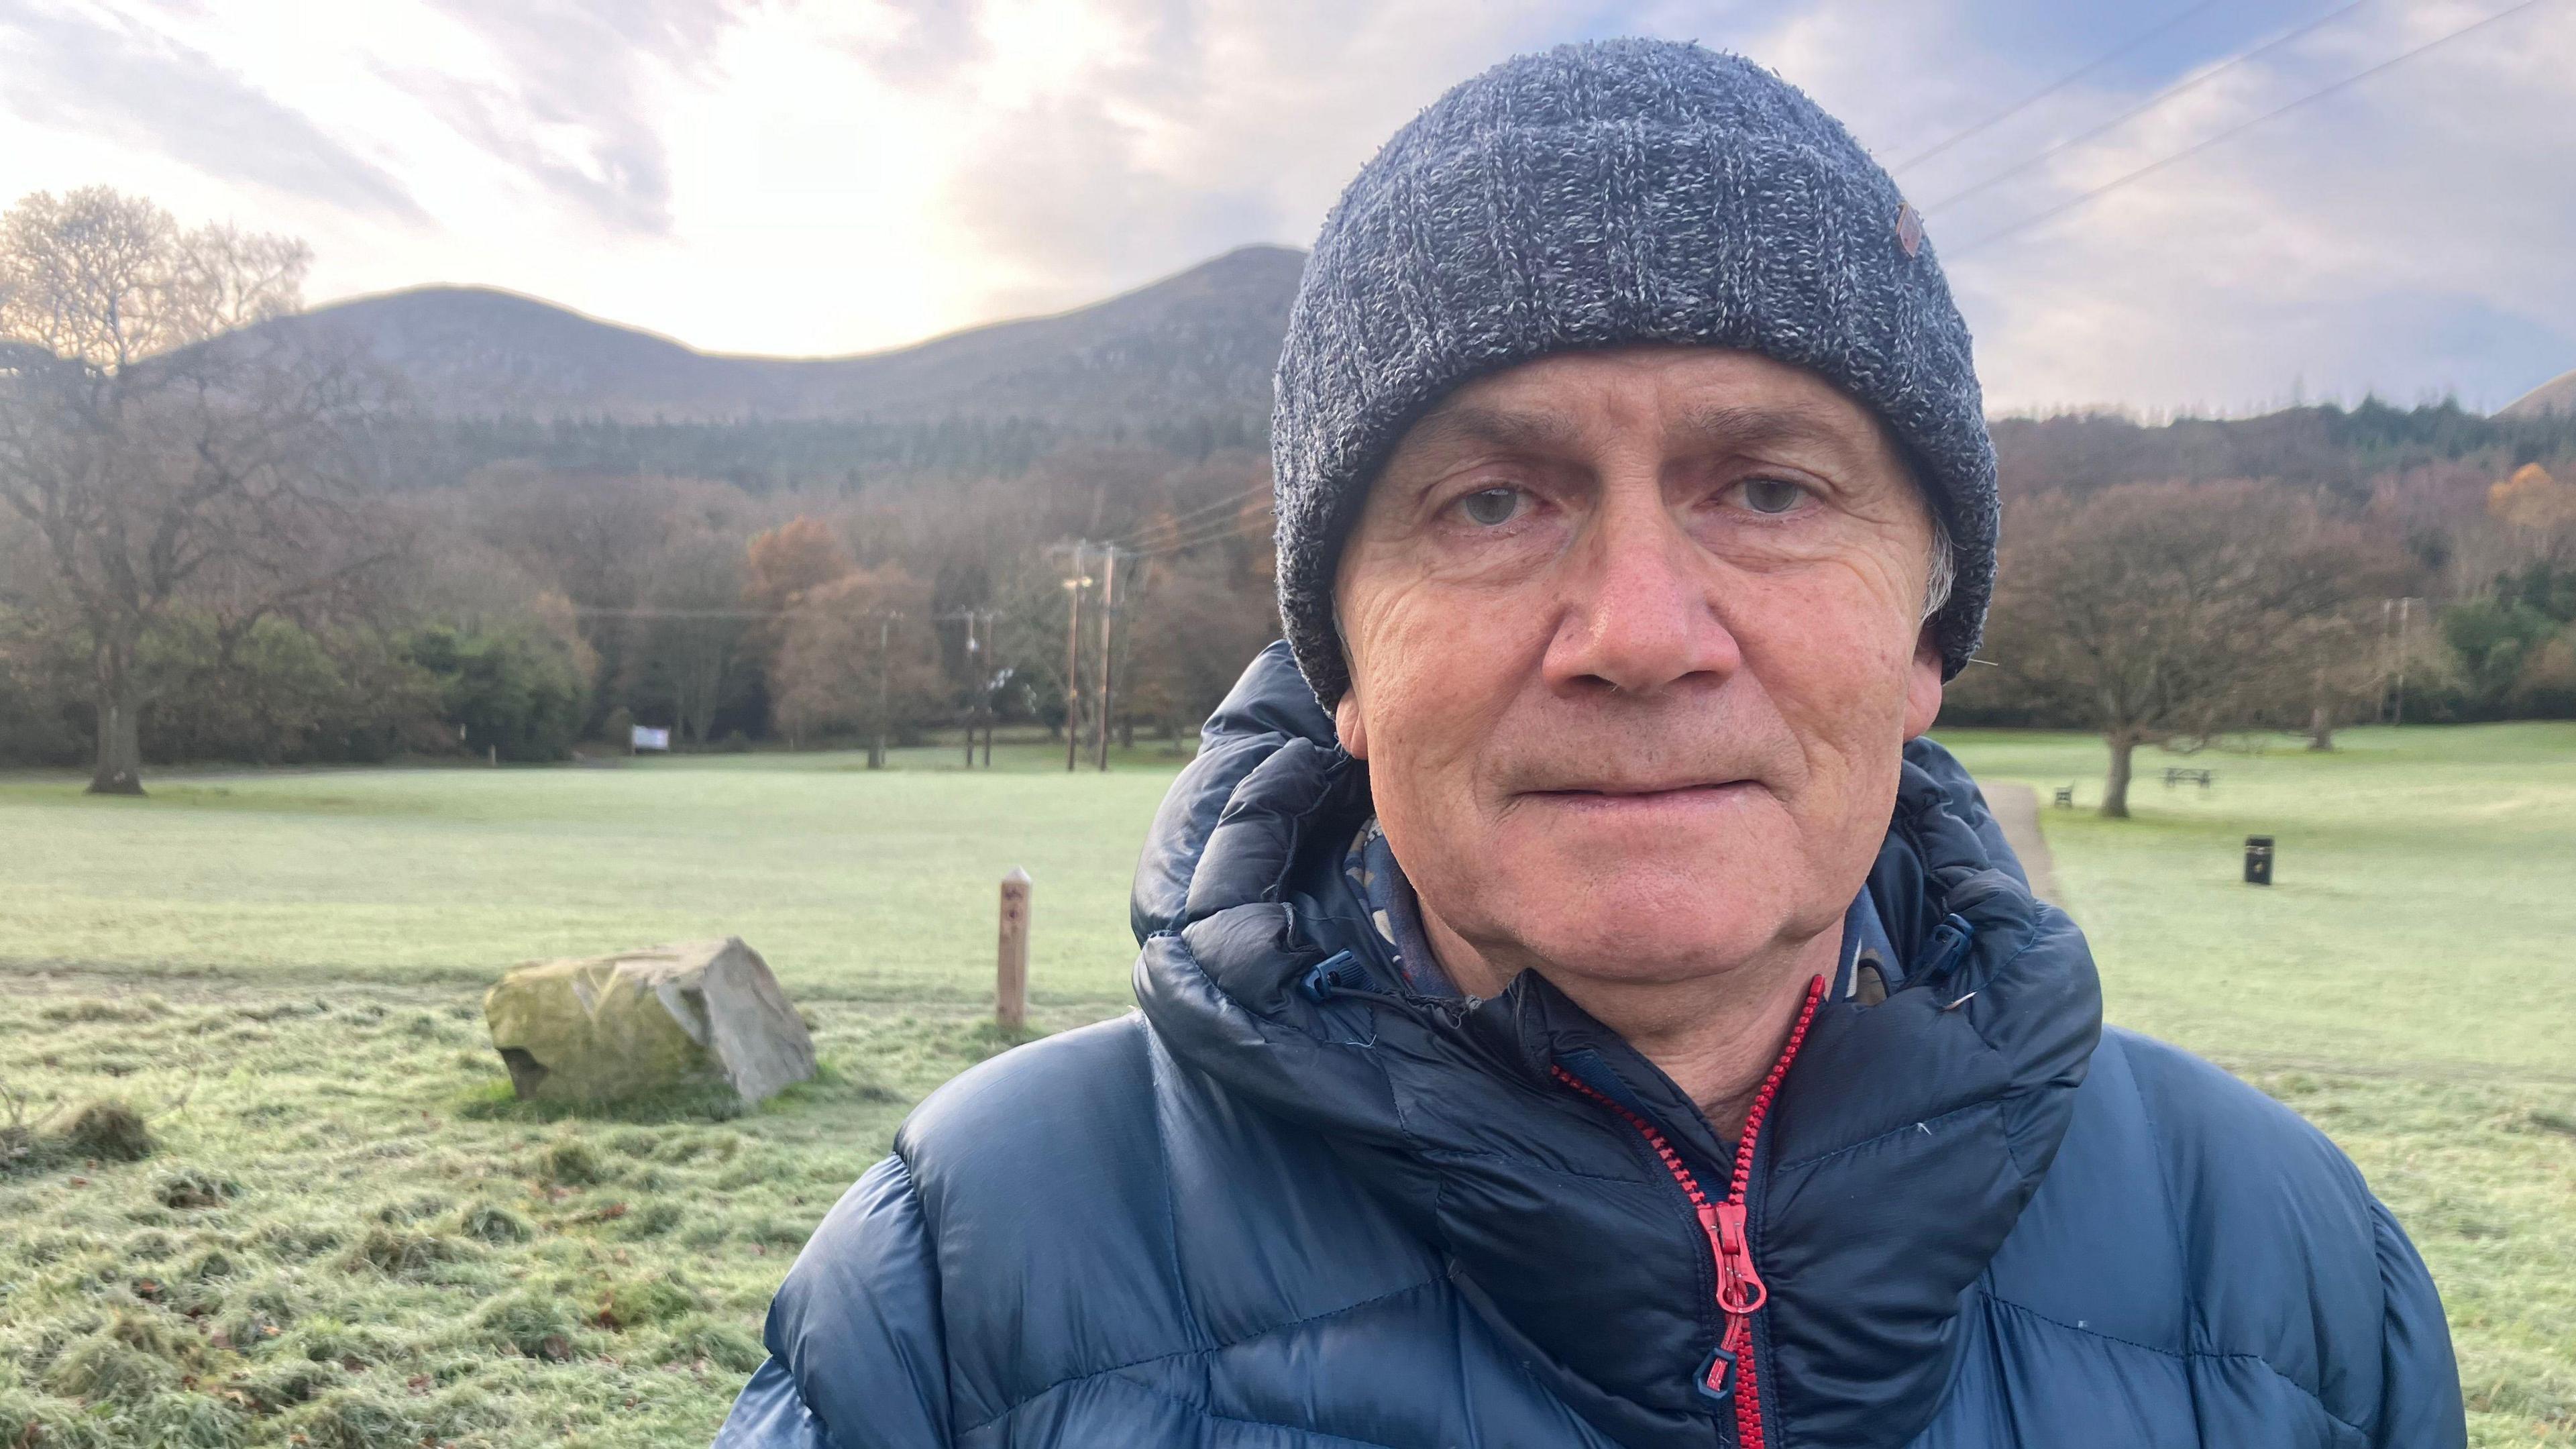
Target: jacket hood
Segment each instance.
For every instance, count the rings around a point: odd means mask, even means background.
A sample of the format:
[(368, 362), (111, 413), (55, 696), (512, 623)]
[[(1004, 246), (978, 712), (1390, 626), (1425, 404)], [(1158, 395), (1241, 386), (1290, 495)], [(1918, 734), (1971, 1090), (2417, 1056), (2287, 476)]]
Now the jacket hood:
[[(1163, 1049), (1241, 1103), (1321, 1135), (1358, 1184), (1444, 1254), (1464, 1296), (1548, 1386), (1607, 1435), (1640, 1446), (1710, 1429), (1698, 1374), (1722, 1331), (1705, 1229), (1633, 1130), (1557, 1082), (1553, 1069), (1570, 1058), (1605, 1068), (1696, 1168), (1720, 1184), (1731, 1152), (1671, 1080), (1533, 973), (1487, 1001), (1433, 999), (1395, 990), (1310, 994), (1302, 984), (1319, 962), (1346, 950), (1385, 966), (1375, 935), (1337, 886), (1341, 851), (1370, 809), (1365, 770), (1344, 753), (1284, 644), (1261, 654), (1207, 726), (1201, 751), (1168, 793), (1141, 858), (1132, 902), (1138, 1003)], [(2100, 1030), (2099, 990), (2089, 953), (2069, 918), (2033, 898), (1971, 779), (1939, 745), (1910, 743), (1889, 830), (1866, 887), (1900, 959), (1886, 999), (1866, 1007), (1838, 990), (1823, 1000), (1760, 1135), (1747, 1199), (1754, 1258), (1771, 1294), (1754, 1323), (1764, 1414), (1777, 1444), (1902, 1445), (1932, 1416), (1953, 1371), (1962, 1301), (2050, 1168)]]

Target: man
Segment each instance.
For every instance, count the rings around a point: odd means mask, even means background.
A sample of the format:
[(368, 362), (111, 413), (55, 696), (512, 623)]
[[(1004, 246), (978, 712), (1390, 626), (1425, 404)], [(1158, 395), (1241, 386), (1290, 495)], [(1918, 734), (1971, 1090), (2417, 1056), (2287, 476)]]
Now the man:
[(2073, 924), (2032, 897), (1970, 779), (1922, 734), (1979, 635), (1998, 507), (1968, 340), (1916, 216), (1842, 128), (1776, 76), (1696, 47), (1628, 41), (1520, 58), (1456, 89), (1398, 134), (1344, 194), (1309, 261), (1279, 371), (1275, 437), (1284, 646), (1256, 660), (1164, 804), (1136, 875), (1139, 1015), (1018, 1049), (936, 1092), (811, 1240), (771, 1310), (770, 1351), (719, 1441), (739, 1449), (1024, 1445), (2445, 1446), (2466, 1438), (2441, 1307), (2417, 1255), (2346, 1159), (2294, 1115), (2182, 1052), (2101, 1027), (2094, 968)]

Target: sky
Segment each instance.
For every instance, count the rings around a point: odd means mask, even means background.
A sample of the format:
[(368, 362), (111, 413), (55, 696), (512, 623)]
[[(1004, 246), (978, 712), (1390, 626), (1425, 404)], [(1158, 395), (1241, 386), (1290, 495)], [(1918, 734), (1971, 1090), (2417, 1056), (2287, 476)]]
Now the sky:
[[(182, 219), (294, 234), (314, 247), (310, 302), (437, 282), (501, 286), (715, 351), (824, 356), (891, 347), (985, 321), (1081, 306), (1251, 242), (1306, 246), (1341, 186), (1391, 132), (1450, 85), (1516, 52), (1619, 33), (1696, 40), (1770, 65), (1843, 119), (1921, 208), (1972, 330), (1993, 411), (2254, 412), (2298, 400), (2456, 397), (2489, 409), (2576, 365), (2576, 0), (1306, 0), (331, 0), (0, 0), (0, 200), (99, 182), (152, 197)], [(2374, 75), (2373, 66), (2498, 14), (2503, 16)]]

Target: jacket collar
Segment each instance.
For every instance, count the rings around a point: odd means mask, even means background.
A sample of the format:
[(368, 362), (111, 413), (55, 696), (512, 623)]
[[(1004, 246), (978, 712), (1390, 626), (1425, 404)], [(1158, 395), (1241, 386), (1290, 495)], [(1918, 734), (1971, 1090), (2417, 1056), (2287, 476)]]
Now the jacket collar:
[[(1375, 940), (1337, 880), (1342, 849), (1368, 809), (1365, 773), (1343, 753), (1283, 645), (1272, 645), (1246, 673), (1165, 801), (1140, 863), (1131, 913), (1141, 944), (1136, 994), (1155, 1035), (1177, 1060), (1251, 1106), (1324, 1137), (1361, 1187), (1442, 1250), (1464, 1295), (1578, 1413), (1621, 1442), (1643, 1445), (1708, 1428), (1696, 1372), (1720, 1333), (1706, 1235), (1629, 1127), (1562, 1087), (1552, 1069), (1569, 1058), (1606, 1065), (1686, 1157), (1713, 1167), (1729, 1155), (1681, 1091), (1643, 1058), (1533, 973), (1484, 1002), (1426, 998), (1400, 989), (1313, 998), (1301, 985), (1318, 962)], [(1820, 1009), (1763, 1133), (1751, 1191), (1753, 1251), (1772, 1296), (1756, 1323), (1766, 1415), (1789, 1439), (1859, 1445), (1903, 1444), (1936, 1410), (1953, 1365), (1961, 1303), (2053, 1160), (2100, 1026), (2091, 957), (2066, 917), (2033, 900), (1972, 782), (1944, 750), (1912, 743), (1889, 830), (1866, 890), (1905, 974), (1874, 1007), (1837, 992)]]

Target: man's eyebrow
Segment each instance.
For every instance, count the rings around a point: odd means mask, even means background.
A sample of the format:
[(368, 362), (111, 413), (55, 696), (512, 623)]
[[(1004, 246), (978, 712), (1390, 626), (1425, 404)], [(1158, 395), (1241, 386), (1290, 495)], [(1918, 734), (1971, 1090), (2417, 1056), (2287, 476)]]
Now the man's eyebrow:
[(1856, 462), (1867, 452), (1864, 444), (1831, 418), (1805, 406), (1711, 405), (1689, 410), (1676, 424), (1674, 434), (1703, 443), (1738, 449), (1755, 449), (1782, 443), (1820, 445), (1850, 461)]
[(1505, 451), (1562, 452), (1580, 445), (1581, 429), (1564, 419), (1543, 413), (1513, 411), (1474, 404), (1457, 404), (1439, 408), (1416, 423), (1399, 444), (1399, 452), (1409, 452), (1418, 448), (1483, 447)]
[[(1779, 444), (1803, 444), (1827, 448), (1846, 461), (1858, 462), (1868, 449), (1834, 418), (1806, 406), (1712, 404), (1687, 410), (1673, 425), (1673, 437), (1700, 445), (1752, 450)], [(1443, 406), (1421, 419), (1403, 438), (1399, 450), (1485, 448), (1508, 452), (1557, 453), (1580, 450), (1585, 431), (1569, 420), (1544, 412), (1512, 410), (1471, 403)]]

